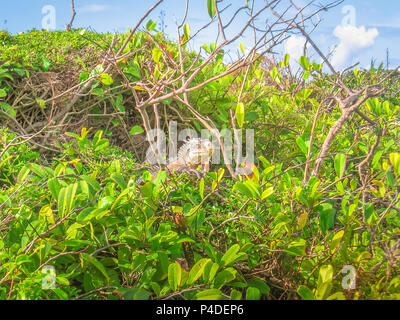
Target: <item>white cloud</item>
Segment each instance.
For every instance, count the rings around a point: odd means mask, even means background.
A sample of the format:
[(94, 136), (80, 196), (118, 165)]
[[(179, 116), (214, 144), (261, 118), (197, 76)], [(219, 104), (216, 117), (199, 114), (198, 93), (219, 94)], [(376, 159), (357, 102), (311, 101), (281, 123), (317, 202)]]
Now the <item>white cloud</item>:
[(114, 7), (109, 5), (94, 4), (92, 5), (86, 5), (78, 9), (77, 11), (81, 12), (79, 13), (89, 12), (93, 13), (94, 12), (99, 12), (108, 11), (114, 9)]
[(343, 67), (345, 63), (349, 60), (350, 56), (357, 53), (363, 49), (371, 46), (374, 44), (375, 40), (379, 33), (377, 29), (373, 28), (366, 30), (365, 26), (357, 27), (349, 25), (345, 26), (340, 25), (335, 28), (333, 33), (340, 41), (339, 45), (336, 48), (331, 59), (331, 62), (334, 67), (337, 68)]
[[(297, 65), (300, 58), (300, 57), (304, 55), (304, 48), (306, 41), (305, 37), (300, 36), (292, 35), (285, 41), (284, 46), (284, 52), (290, 55), (290, 65), (293, 66), (297, 63)], [(307, 57), (308, 56), (308, 52), (309, 44), (307, 44), (306, 53)]]

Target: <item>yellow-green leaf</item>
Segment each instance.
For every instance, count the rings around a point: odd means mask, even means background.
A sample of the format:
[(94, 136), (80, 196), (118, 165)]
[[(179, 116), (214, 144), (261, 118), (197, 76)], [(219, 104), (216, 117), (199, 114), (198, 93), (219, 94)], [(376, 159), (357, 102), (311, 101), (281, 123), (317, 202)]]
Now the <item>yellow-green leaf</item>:
[(181, 283), (182, 277), (182, 269), (179, 263), (177, 262), (173, 262), (175, 263), (171, 263), (168, 268), (168, 282), (172, 290), (177, 291)]
[(113, 79), (108, 73), (105, 73), (100, 76), (100, 80), (103, 84), (108, 85), (109, 85), (113, 84), (114, 80)]
[(218, 300), (222, 298), (222, 294), (221, 294), (220, 290), (216, 289), (206, 289), (208, 290), (201, 291), (197, 293), (194, 297), (195, 300)]
[(342, 231), (337, 232), (334, 236), (331, 241), (331, 245), (330, 246), (331, 252), (335, 252), (334, 251), (340, 244), (344, 234), (344, 230), (340, 230)]
[(240, 49), (243, 54), (245, 54), (245, 52), (244, 47), (242, 42), (240, 42)]
[(207, 258), (203, 258), (199, 260), (191, 269), (188, 276), (187, 284), (191, 284), (198, 280), (203, 273), (206, 265), (212, 259)]
[(211, 18), (215, 18), (214, 17), (216, 13), (216, 10), (214, 0), (207, 0), (207, 7), (209, 15)]
[(199, 185), (199, 192), (202, 200), (203, 198), (204, 200), (204, 178), (201, 178)]
[(39, 218), (45, 219), (48, 223), (53, 224), (55, 223), (54, 220), (53, 212), (50, 206), (48, 205), (46, 205), (42, 207), (39, 212)]
[(297, 229), (298, 231), (302, 230), (305, 226), (308, 220), (308, 212), (304, 211), (299, 216), (297, 220)]
[(268, 187), (270, 188), (265, 189), (262, 194), (261, 199), (262, 200), (264, 200), (270, 196), (274, 193), (274, 188), (272, 187)]
[(394, 173), (397, 175), (395, 176), (400, 176), (400, 153), (391, 153), (389, 157), (391, 163), (394, 168)]
[(61, 189), (58, 196), (58, 212), (61, 217), (63, 217), (68, 213), (71, 211), (75, 197), (76, 191), (78, 186), (78, 182), (70, 185)]
[(238, 103), (236, 109), (236, 118), (239, 128), (242, 128), (243, 126), (245, 114), (244, 105), (243, 103)]
[(82, 259), (91, 264), (99, 270), (104, 276), (108, 281), (109, 279), (109, 277), (107, 272), (106, 269), (103, 264), (94, 257), (89, 255), (90, 254), (82, 253), (81, 252)]
[(190, 28), (188, 24), (185, 24), (183, 28), (185, 38), (186, 42), (190, 37)]
[(235, 244), (229, 248), (226, 252), (221, 259), (221, 266), (226, 266), (233, 262), (237, 257), (237, 254), (240, 248), (241, 247), (237, 244)]

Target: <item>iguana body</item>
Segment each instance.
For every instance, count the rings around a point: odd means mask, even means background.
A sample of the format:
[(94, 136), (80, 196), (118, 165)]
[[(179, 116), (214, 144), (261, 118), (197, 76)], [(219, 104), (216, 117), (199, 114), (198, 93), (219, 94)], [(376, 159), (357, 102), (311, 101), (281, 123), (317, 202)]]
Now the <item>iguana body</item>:
[[(177, 157), (171, 160), (166, 164), (165, 168), (168, 173), (182, 173), (180, 172), (195, 173), (199, 177), (209, 171), (209, 164), (213, 151), (212, 142), (208, 140), (200, 138), (191, 138), (179, 149)], [(158, 171), (162, 168), (155, 166), (149, 170), (152, 172), (153, 179), (157, 175)], [(141, 183), (143, 179), (139, 179), (137, 182)]]
[(209, 164), (213, 151), (212, 145), (211, 141), (205, 139), (197, 138), (192, 138), (185, 143), (180, 149), (176, 158), (169, 162), (166, 167), (171, 173), (173, 170), (190, 169), (196, 170), (199, 169), (204, 173), (209, 171)]

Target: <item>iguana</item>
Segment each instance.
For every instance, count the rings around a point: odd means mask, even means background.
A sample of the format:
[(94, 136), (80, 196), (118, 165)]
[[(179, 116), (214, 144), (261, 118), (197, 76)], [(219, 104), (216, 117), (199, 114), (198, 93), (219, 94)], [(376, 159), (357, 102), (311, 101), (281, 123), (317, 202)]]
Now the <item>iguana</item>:
[[(213, 147), (212, 142), (206, 139), (198, 138), (190, 138), (179, 150), (177, 156), (168, 162), (165, 166), (165, 170), (169, 173), (183, 173), (181, 172), (194, 173), (199, 178), (207, 172), (209, 171), (209, 164), (211, 157), (213, 153)], [(152, 174), (153, 179), (162, 168), (158, 166), (154, 166), (149, 170)], [(137, 181), (138, 184), (143, 183), (143, 181), (140, 177)]]

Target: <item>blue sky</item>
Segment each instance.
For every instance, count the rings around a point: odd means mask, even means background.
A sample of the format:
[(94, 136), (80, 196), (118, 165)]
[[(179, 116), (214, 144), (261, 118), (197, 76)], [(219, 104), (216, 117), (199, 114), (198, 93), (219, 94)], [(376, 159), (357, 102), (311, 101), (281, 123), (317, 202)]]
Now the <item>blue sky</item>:
[[(379, 62), (386, 61), (386, 50), (389, 49), (390, 67), (400, 65), (400, 1), (396, 0), (348, 0), (336, 8), (321, 14), (322, 22), (313, 34), (313, 38), (326, 54), (335, 48), (332, 59), (339, 69), (360, 61), (360, 67), (368, 67), (372, 57)], [(73, 27), (90, 27), (99, 32), (122, 32), (136, 24), (138, 20), (155, 1), (145, 0), (75, 0), (77, 12)], [(24, 32), (33, 28), (42, 29), (42, 8), (47, 5), (53, 5), (56, 11), (56, 29), (60, 30), (64, 29), (70, 18), (70, 0), (16, 0), (14, 1), (3, 1), (0, 13), (0, 29), (6, 29), (12, 33)], [(164, 0), (163, 4), (158, 7), (150, 17), (154, 21), (160, 22), (160, 11), (165, 13), (166, 32), (174, 39), (176, 32), (175, 17), (179, 22), (183, 15), (185, 7), (185, 0)], [(191, 26), (192, 34), (198, 28), (209, 21), (206, 5), (206, 0), (190, 0), (190, 5), (187, 23)], [(215, 40), (216, 26), (202, 32), (195, 43), (190, 44), (195, 50), (204, 42), (210, 43)], [(295, 57), (302, 43), (301, 38), (294, 36), (285, 47), (278, 50), (289, 52)], [(343, 18), (349, 15), (342, 11), (345, 5), (354, 7), (354, 25), (349, 28), (341, 28)], [(244, 14), (232, 28), (232, 32), (236, 31), (245, 20)], [(225, 0), (224, 3), (242, 4), (245, 0)], [(246, 37), (242, 40), (245, 46), (250, 45), (250, 37)], [(301, 3), (307, 0), (296, 0)]]

